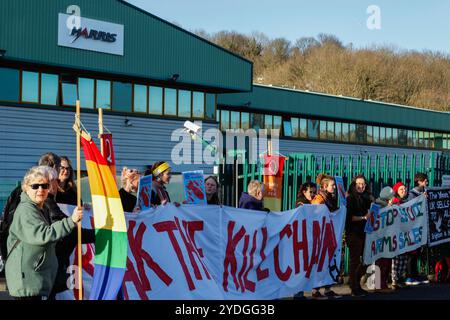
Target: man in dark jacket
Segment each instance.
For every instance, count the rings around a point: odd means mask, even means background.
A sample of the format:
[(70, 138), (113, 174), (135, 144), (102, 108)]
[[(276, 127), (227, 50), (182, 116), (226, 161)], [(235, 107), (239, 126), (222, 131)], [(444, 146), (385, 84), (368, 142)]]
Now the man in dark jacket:
[(262, 183), (256, 180), (252, 180), (249, 184), (247, 189), (249, 193), (243, 192), (239, 201), (239, 208), (255, 210), (260, 211), (271, 211), (263, 207), (263, 192), (264, 192)]

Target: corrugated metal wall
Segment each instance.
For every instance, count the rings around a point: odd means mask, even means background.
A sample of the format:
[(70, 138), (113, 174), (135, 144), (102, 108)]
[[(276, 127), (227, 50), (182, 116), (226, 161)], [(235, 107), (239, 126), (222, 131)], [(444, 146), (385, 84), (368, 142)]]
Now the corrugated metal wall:
[[(76, 167), (76, 154), (75, 133), (72, 128), (74, 121), (74, 113), (65, 111), (49, 110), (35, 108), (13, 107), (0, 106), (0, 202), (7, 196), (17, 181), (22, 179), (27, 169), (36, 164), (41, 154), (51, 151), (59, 155), (67, 155)], [(129, 128), (124, 126), (125, 116), (111, 115), (104, 115), (104, 125), (112, 132), (117, 166), (119, 175), (122, 165), (143, 170), (146, 165), (150, 165), (159, 160), (170, 161), (172, 149), (179, 141), (171, 141), (171, 135), (174, 129), (183, 128), (184, 121), (137, 117), (128, 117), (132, 124)], [(97, 137), (98, 133), (98, 115), (91, 113), (82, 113), (81, 119), (86, 128), (99, 146)], [(204, 170), (205, 174), (212, 173), (213, 167), (209, 165), (193, 165), (173, 165), (174, 172), (179, 172), (191, 170)], [(203, 131), (217, 126), (213, 124), (203, 123)], [(82, 170), (85, 170), (85, 161), (82, 155)]]
[[(131, 75), (162, 80), (166, 80), (174, 74), (181, 75), (177, 82), (243, 91), (251, 90), (252, 78), (252, 63), (234, 55), (168, 23), (117, 0), (47, 0), (43, 1), (29, 0), (0, 0), (0, 49), (7, 49), (7, 57), (54, 65), (61, 65), (84, 69)], [(108, 54), (57, 46), (58, 20), (58, 13), (65, 13), (69, 5), (79, 5), (82, 17), (105, 21), (124, 25), (124, 57)]]

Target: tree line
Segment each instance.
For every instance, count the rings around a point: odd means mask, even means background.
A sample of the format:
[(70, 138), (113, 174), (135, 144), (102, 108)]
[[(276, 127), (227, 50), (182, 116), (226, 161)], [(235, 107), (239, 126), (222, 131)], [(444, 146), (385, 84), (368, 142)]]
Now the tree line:
[(323, 93), (353, 97), (368, 100), (373, 100), (450, 112), (450, 57), (442, 52), (402, 50), (393, 46), (374, 46), (363, 48), (354, 48), (352, 44), (345, 44), (334, 35), (320, 34), (316, 37), (301, 37), (293, 43), (285, 38), (270, 39), (262, 33), (256, 32), (248, 35), (232, 31), (221, 31), (211, 35), (201, 30), (194, 33), (253, 62), (254, 82), (258, 83)]

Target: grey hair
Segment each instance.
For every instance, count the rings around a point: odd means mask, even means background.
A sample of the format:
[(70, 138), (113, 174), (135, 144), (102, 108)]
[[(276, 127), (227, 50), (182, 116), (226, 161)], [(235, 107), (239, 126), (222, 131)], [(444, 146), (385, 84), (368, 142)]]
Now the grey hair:
[(43, 178), (49, 181), (50, 183), (50, 177), (49, 173), (48, 166), (34, 166), (26, 173), (23, 179), (21, 187), (22, 187), (22, 191), (26, 192), (26, 188), (32, 180), (39, 178)]

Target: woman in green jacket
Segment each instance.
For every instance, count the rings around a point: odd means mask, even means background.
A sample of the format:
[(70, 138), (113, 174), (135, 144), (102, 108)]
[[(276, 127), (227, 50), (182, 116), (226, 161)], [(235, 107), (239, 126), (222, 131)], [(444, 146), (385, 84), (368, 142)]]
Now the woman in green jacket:
[(16, 299), (25, 300), (41, 300), (49, 295), (55, 280), (58, 264), (55, 252), (55, 245), (58, 240), (68, 235), (82, 219), (82, 209), (75, 208), (72, 216), (52, 224), (48, 210), (44, 204), (48, 196), (50, 184), (48, 168), (44, 166), (39, 166), (29, 169), (22, 182), (22, 189), (21, 200), (15, 212), (13, 221), (10, 227), (8, 241), (8, 256), (5, 267), (6, 282), (10, 295)]

